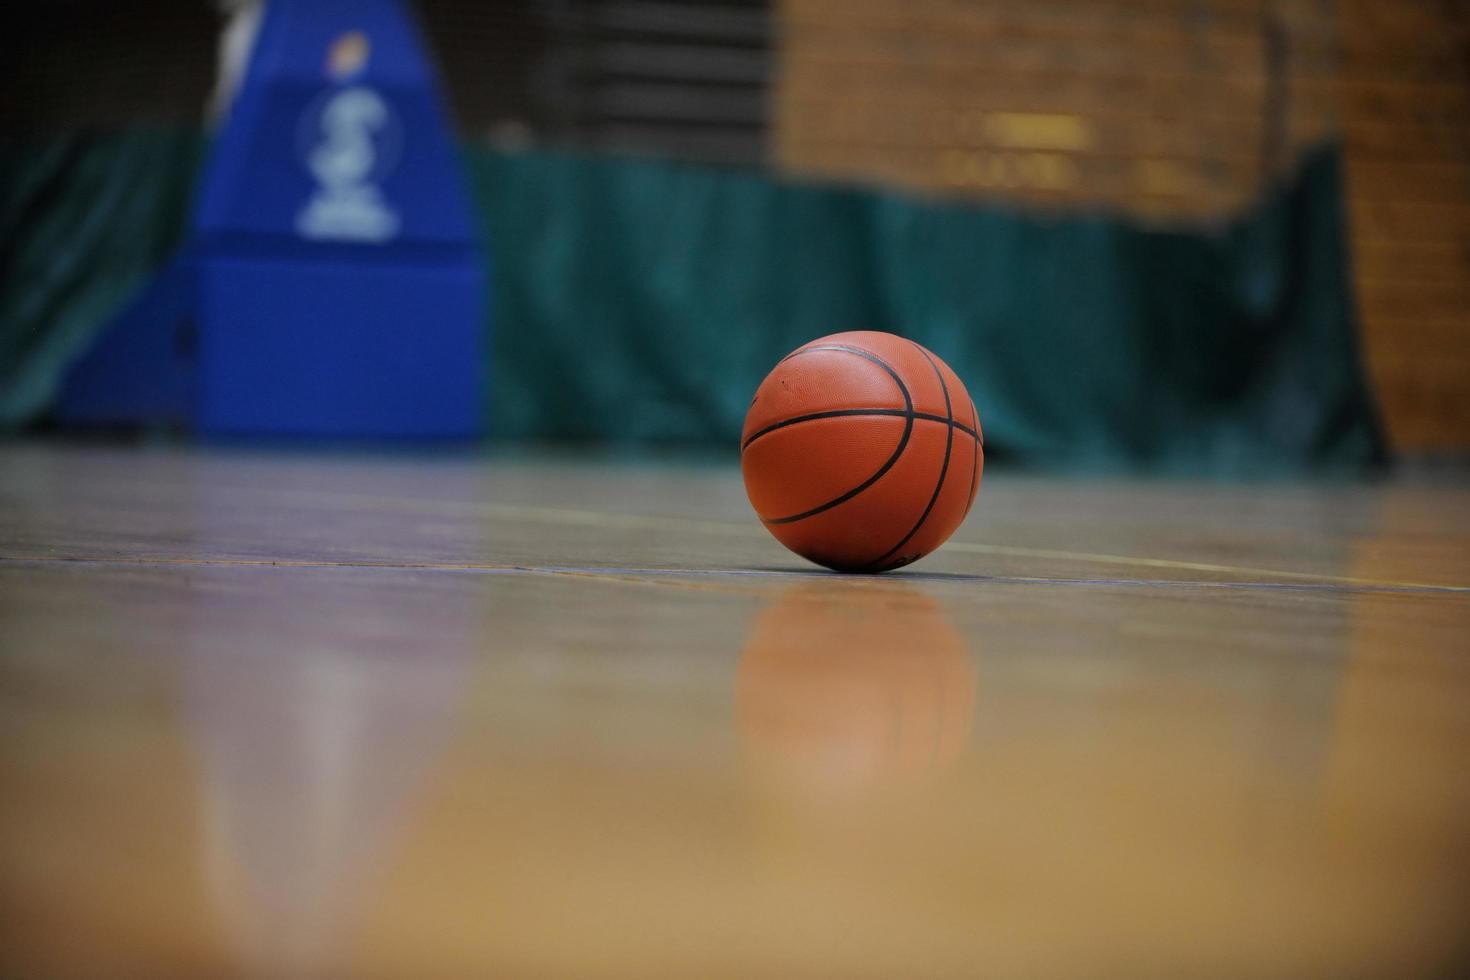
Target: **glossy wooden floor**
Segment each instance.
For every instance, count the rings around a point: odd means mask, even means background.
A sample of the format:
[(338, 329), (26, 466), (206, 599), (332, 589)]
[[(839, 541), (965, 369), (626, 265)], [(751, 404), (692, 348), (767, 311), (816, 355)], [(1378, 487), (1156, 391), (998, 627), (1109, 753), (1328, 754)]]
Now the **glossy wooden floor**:
[(7, 446), (0, 463), (0, 976), (684, 977), (1393, 977), (1458, 975), (1470, 958), (1470, 493), (1444, 485), (1334, 486), (1047, 480), (988, 473), (970, 522), (943, 552), (881, 579), (822, 574), (784, 552), (751, 518), (733, 468)]

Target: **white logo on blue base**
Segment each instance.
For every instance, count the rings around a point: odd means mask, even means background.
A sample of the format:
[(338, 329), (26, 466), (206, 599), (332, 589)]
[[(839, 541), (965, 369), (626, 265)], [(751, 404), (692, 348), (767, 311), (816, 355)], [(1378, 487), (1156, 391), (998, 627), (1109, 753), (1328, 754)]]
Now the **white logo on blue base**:
[(401, 126), (389, 103), (373, 88), (357, 86), (329, 92), (312, 103), (305, 115), (301, 134), (305, 163), (318, 184), (309, 201), (297, 216), (296, 229), (306, 239), (380, 243), (390, 241), (400, 232), (401, 216), (384, 200), (380, 184), (396, 164), (401, 142)]

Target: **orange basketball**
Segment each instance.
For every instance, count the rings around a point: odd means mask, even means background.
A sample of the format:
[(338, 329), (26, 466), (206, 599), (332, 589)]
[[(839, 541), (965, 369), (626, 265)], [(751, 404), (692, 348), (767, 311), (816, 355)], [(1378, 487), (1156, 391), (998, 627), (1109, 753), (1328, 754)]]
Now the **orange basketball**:
[(761, 521), (783, 545), (812, 561), (840, 571), (884, 571), (908, 564), (938, 548), (963, 521), (973, 502), (983, 468), (983, 437), (975, 407), (962, 382), (942, 360), (915, 342), (882, 332), (862, 331), (830, 335), (808, 343), (780, 361), (759, 387), (747, 413), (742, 438), (742, 469), (748, 497)]

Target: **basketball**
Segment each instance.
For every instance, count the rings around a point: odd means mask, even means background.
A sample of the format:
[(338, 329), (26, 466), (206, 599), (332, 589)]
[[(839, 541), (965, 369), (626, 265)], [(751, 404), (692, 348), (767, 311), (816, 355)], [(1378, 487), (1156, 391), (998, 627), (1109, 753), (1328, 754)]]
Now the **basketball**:
[(830, 335), (810, 342), (782, 359), (758, 387), (746, 416), (741, 443), (741, 467), (747, 495), (759, 519), (784, 546), (811, 561), (839, 571), (876, 572), (902, 567), (934, 551), (960, 526), (973, 503), (983, 469), (983, 435), (974, 405), (963, 383), (939, 357), (913, 341), (880, 331), (857, 331)]

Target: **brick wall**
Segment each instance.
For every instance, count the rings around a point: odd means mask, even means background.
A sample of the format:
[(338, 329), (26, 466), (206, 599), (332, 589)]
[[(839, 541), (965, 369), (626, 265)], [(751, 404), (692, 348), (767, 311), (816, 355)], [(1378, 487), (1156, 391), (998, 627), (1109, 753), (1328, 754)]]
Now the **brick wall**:
[(1339, 0), (1343, 37), (1342, 94), (1356, 278), (1368, 360), (1394, 445), (1410, 450), (1439, 451), (1470, 448), (1470, 3), (1458, 0)]
[(1068, 207), (1106, 205), (1158, 217), (1202, 217), (1229, 213), (1249, 200), (1268, 176), (1281, 170), (1298, 149), (1337, 130), (1335, 22), (1312, 0), (1047, 0), (784, 0), (777, 8), (781, 56), (776, 102), (776, 151), (779, 164), (793, 172), (894, 182), (911, 188)]
[(777, 5), (778, 81), (775, 87), (773, 151), (777, 165), (791, 173), (876, 182), (969, 199), (1019, 201), (1042, 208), (1113, 209), (1165, 222), (1220, 219), (1246, 205), (1311, 144), (1345, 137), (1357, 282), (1370, 366), (1394, 443), (1407, 452), (1470, 448), (1470, 42), (1466, 42), (1470, 0), (805, 0), (783, 0)]

